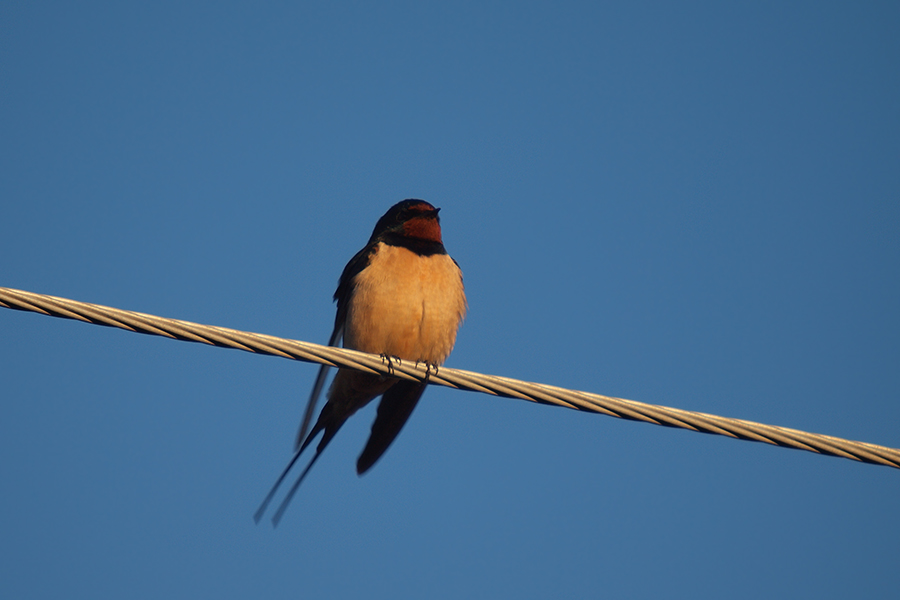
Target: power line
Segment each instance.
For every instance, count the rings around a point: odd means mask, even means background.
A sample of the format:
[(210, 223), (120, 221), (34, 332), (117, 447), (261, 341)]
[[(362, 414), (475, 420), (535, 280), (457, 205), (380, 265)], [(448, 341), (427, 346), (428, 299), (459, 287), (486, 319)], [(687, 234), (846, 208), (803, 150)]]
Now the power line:
[(0, 306), (149, 334), (299, 360), (422, 381), (444, 386), (600, 413), (616, 417), (765, 443), (876, 464), (900, 468), (900, 450), (882, 446), (743, 420), (661, 406), (490, 375), (442, 367), (436, 372), (427, 370), (425, 365), (393, 359), (389, 364), (379, 356), (356, 351), (167, 318), (7, 288), (0, 287)]

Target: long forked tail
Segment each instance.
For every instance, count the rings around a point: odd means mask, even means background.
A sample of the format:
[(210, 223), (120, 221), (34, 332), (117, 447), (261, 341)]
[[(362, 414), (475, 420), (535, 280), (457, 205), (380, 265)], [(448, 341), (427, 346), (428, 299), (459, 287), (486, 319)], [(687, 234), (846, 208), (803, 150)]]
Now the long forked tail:
[(277, 526), (291, 500), (302, 482), (325, 448), (343, 424), (343, 420), (336, 423), (332, 422), (326, 426), (322, 423), (329, 420), (330, 414), (326, 416), (326, 412), (330, 405), (326, 405), (316, 424), (302, 444), (294, 453), (291, 459), (278, 478), (254, 515), (254, 521), (258, 524), (280, 486), (303, 452), (310, 444), (320, 431), (324, 431), (323, 436), (318, 445), (315, 454), (291, 488), (279, 506), (272, 519), (273, 526)]
[(297, 461), (306, 445), (304, 445), (295, 451), (291, 459), (278, 478), (257, 510), (254, 514), (254, 520), (256, 524), (258, 524), (281, 484), (284, 480), (289, 472)]
[(322, 450), (327, 443), (326, 438), (323, 438), (323, 442), (318, 447), (316, 453), (292, 486), (274, 514), (272, 518), (273, 527), (277, 527), (283, 515), (299, 487), (321, 454)]

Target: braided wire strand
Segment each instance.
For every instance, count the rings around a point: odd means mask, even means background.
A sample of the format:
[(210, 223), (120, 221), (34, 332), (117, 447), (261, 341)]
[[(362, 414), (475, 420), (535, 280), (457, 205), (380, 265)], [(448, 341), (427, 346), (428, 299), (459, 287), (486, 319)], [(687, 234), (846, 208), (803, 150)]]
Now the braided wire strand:
[(483, 393), (604, 414), (609, 416), (797, 449), (869, 463), (900, 468), (900, 449), (781, 427), (651, 404), (502, 377), (449, 368), (429, 369), (423, 364), (393, 360), (389, 363), (379, 356), (346, 349), (166, 318), (24, 291), (0, 287), (0, 306), (149, 334), (309, 362), (325, 364)]

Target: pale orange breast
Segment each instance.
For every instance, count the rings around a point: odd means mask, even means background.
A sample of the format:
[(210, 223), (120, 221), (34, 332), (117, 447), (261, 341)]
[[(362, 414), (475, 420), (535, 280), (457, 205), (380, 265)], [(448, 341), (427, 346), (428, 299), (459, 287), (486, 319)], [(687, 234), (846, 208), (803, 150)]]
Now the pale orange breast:
[(367, 268), (356, 276), (354, 292), (349, 304), (344, 334), (344, 346), (368, 352), (396, 356), (403, 359), (440, 364), (449, 356), (455, 342), (457, 331), (467, 309), (461, 271), (448, 254), (421, 256), (405, 248), (379, 244)]

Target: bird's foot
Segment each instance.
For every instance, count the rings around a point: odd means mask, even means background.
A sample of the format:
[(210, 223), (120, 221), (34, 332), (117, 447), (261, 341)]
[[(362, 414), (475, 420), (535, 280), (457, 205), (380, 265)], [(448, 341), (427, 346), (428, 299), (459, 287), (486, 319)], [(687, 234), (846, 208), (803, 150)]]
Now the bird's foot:
[(402, 360), (397, 356), (390, 356), (386, 354), (382, 353), (381, 355), (382, 362), (387, 364), (388, 371), (391, 376), (394, 372), (394, 361), (398, 365), (402, 365)]
[(426, 384), (430, 378), (432, 374), (432, 369), (434, 375), (438, 375), (439, 367), (437, 364), (426, 361), (422, 361), (416, 360), (416, 368), (420, 364), (424, 364), (426, 368), (426, 373), (425, 380)]

